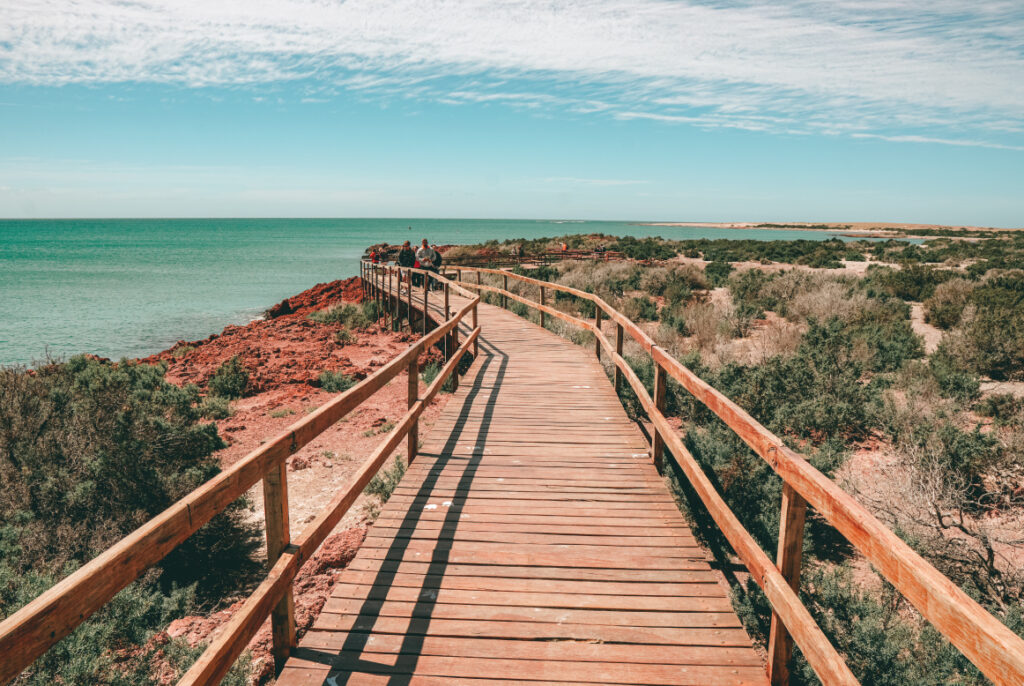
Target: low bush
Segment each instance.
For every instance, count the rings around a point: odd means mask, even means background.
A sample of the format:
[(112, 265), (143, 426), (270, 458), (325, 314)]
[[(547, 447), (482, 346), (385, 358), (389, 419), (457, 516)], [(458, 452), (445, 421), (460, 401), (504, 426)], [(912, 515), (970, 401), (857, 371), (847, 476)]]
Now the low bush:
[(914, 264), (900, 269), (876, 265), (869, 265), (865, 279), (865, 284), (870, 295), (884, 293), (908, 301), (922, 302), (932, 297), (937, 286), (942, 283), (958, 277), (959, 272)]
[(940, 343), (939, 347), (929, 358), (928, 362), (929, 370), (937, 383), (943, 397), (951, 398), (962, 402), (966, 402), (976, 399), (980, 393), (980, 381), (974, 372), (960, 360), (954, 357), (950, 350), (950, 346), (945, 341)]
[(722, 261), (713, 261), (706, 265), (704, 272), (709, 284), (714, 287), (718, 287), (725, 284), (730, 274), (733, 270), (733, 266), (728, 262)]
[[(442, 370), (443, 365), (437, 362), (431, 362), (424, 366), (421, 372), (421, 377), (424, 383), (429, 386), (435, 380)], [(454, 382), (451, 374), (445, 380), (441, 388), (441, 392), (450, 393), (454, 391)], [(460, 362), (460, 370), (462, 366)]]
[(206, 396), (200, 405), (200, 415), (206, 419), (216, 420), (228, 418), (234, 413), (229, 399), (221, 396)]
[[(76, 356), (66, 363), (42, 366), (31, 375), (14, 369), (0, 369), (0, 528), (0, 616), (8, 616), (34, 597), (221, 471), (213, 452), (224, 446), (213, 424), (202, 423), (198, 391), (193, 387), (178, 388), (162, 380), (167, 367), (122, 362), (115, 364)], [(124, 672), (137, 669), (149, 677), (150, 662), (138, 657), (113, 666), (114, 650), (124, 650), (130, 656), (171, 618), (198, 610), (198, 604), (213, 604), (251, 582), (260, 567), (252, 556), (259, 543), (259, 531), (246, 517), (247, 503), (242, 499), (217, 516), (38, 661), (21, 683), (124, 683)]]
[(381, 313), (379, 303), (375, 300), (367, 300), (358, 306), (350, 303), (338, 305), (327, 309), (314, 312), (309, 315), (309, 319), (324, 324), (339, 324), (351, 330), (368, 328), (378, 320)]
[(376, 496), (383, 502), (387, 502), (404, 475), (407, 469), (406, 463), (398, 456), (394, 462), (391, 468), (382, 470), (372, 478), (364, 490), (365, 494)]
[(1012, 394), (1005, 393), (1003, 394), (994, 394), (984, 397), (976, 406), (976, 411), (979, 415), (992, 418), (998, 423), (1003, 424), (1008, 423), (1017, 417), (1024, 408), (1024, 399), (1018, 398)]
[(238, 355), (235, 355), (218, 368), (208, 382), (208, 389), (214, 395), (226, 398), (241, 398), (247, 389), (249, 380), (249, 374)]
[(964, 310), (970, 300), (970, 296), (975, 287), (976, 283), (962, 278), (955, 278), (937, 285), (932, 296), (924, 301), (924, 309), (925, 321), (941, 329), (950, 329), (959, 323)]
[(633, 321), (654, 321), (658, 319), (658, 312), (656, 304), (647, 296), (638, 296), (629, 299), (621, 305), (621, 313)]
[(324, 370), (318, 377), (320, 387), (326, 391), (336, 393), (345, 391), (353, 387), (358, 382), (355, 378), (340, 371), (336, 371)]
[(795, 355), (788, 357), (774, 357), (759, 365), (747, 366), (733, 363), (726, 365), (708, 380), (776, 433), (790, 433), (820, 441), (834, 437), (864, 437), (873, 424), (873, 408), (878, 399), (878, 389), (861, 381), (863, 367), (853, 356), (854, 343), (851, 335), (839, 320), (834, 318), (823, 324), (812, 321)]

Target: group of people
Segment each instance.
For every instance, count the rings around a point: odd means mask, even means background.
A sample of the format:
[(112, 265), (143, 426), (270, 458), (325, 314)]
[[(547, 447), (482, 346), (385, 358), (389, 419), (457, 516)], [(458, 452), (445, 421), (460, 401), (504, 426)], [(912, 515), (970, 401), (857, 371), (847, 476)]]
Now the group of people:
[[(443, 259), (436, 245), (430, 245), (425, 237), (420, 247), (414, 251), (409, 240), (405, 241), (399, 251), (396, 261), (399, 267), (421, 269), (435, 273), (439, 273)], [(382, 256), (375, 250), (370, 253), (370, 258), (373, 263), (378, 263)], [(422, 285), (422, 275), (415, 272), (412, 276), (414, 285)]]

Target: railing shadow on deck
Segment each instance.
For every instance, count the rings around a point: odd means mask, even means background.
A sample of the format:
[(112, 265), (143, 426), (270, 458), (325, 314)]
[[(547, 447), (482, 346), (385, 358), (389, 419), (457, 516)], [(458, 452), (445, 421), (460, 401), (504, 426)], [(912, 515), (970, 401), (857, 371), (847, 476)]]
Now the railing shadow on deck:
[[(432, 618), (451, 553), (448, 541), (453, 538), (461, 518), (465, 498), (458, 498), (458, 493), (468, 491), (483, 455), (501, 383), (508, 365), (507, 355), (483, 343), (483, 350), (473, 383), (469, 388), (453, 427), (439, 454), (420, 453), (420, 457), (429, 456), (437, 459), (405, 514), (398, 529), (414, 532), (443, 469), (463, 457), (454, 455), (458, 443), (464, 440), (464, 432), (472, 411), (484, 408), (481, 424), (473, 441), (473, 451), (465, 463), (438, 535), (438, 542), (433, 551), (395, 661), (385, 664), (357, 657), (365, 648), (388, 592), (391, 588), (413, 537), (405, 538), (398, 534), (385, 554), (367, 597), (355, 615), (359, 622), (359, 629), (350, 629), (341, 648), (337, 650), (299, 648), (294, 651), (296, 657), (330, 666), (340, 671), (329, 678), (333, 686), (347, 683), (350, 672), (386, 670), (391, 676), (388, 683), (396, 686), (409, 683), (415, 671)], [(484, 379), (489, 367), (498, 364), (493, 383)]]
[[(250, 595), (178, 684), (218, 684), (267, 617), (271, 615), (275, 663), (279, 669), (296, 644), (292, 583), (299, 569), (316, 551), (402, 440), (408, 440), (407, 453), (410, 461), (416, 456), (419, 416), (449, 378), (457, 386), (460, 360), (478, 344), (477, 307), (480, 297), (439, 275), (419, 270), (414, 270), (426, 285), (440, 284), (444, 291), (446, 306), (442, 312), (431, 314), (425, 297), (421, 307), (422, 337), (379, 370), (278, 435), (165, 510), (0, 623), (0, 685), (15, 678), (52, 645), (66, 636), (127, 586), (262, 479), (264, 492), (269, 572), (266, 579)], [(332, 426), (403, 372), (408, 374), (408, 411), (356, 472), (350, 482), (293, 541), (289, 528), (286, 458)], [(418, 358), (423, 352), (443, 341), (447, 361), (430, 385), (420, 394)], [(382, 298), (382, 283), (368, 284), (364, 270), (363, 293)], [(447, 307), (450, 289), (467, 299), (455, 312)], [(463, 344), (458, 344), (460, 326), (469, 315), (473, 321)], [(410, 296), (404, 311), (411, 326), (416, 304)], [(382, 313), (398, 313), (402, 308), (397, 305), (382, 309)]]
[[(542, 327), (546, 316), (554, 316), (594, 335), (596, 357), (606, 354), (613, 365), (616, 391), (626, 379), (653, 425), (652, 456), (660, 471), (666, 447), (692, 490), (769, 601), (773, 609), (768, 648), (768, 672), (773, 685), (789, 683), (788, 665), (794, 640), (823, 684), (857, 684), (855, 677), (798, 598), (805, 511), (810, 504), (991, 681), (1001, 686), (1024, 685), (1024, 641), (920, 556), (861, 505), (738, 406), (662, 349), (638, 326), (594, 294), (505, 270), (452, 266), (462, 286), (500, 296), (501, 307), (508, 307), (509, 299), (539, 312)], [(783, 481), (780, 529), (776, 563), (772, 561), (734, 515), (664, 415), (667, 377), (672, 377), (736, 433)], [(655, 371), (653, 398), (622, 355), (625, 333), (635, 340), (653, 360)], [(557, 291), (594, 303), (595, 320), (586, 320), (545, 304), (547, 291)], [(538, 288), (539, 303), (507, 290), (509, 278)], [(615, 343), (606, 338), (600, 325), (604, 316), (616, 323)], [(482, 283), (482, 274), (501, 278), (501, 287)], [(464, 273), (475, 274), (475, 283), (464, 279)]]

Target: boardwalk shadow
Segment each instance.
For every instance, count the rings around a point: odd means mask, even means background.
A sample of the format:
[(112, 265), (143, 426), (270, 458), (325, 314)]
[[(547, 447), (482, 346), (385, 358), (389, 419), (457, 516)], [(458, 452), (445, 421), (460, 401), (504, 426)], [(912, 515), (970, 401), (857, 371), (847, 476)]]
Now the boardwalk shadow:
[[(352, 672), (390, 673), (389, 684), (408, 684), (417, 665), (432, 618), (451, 553), (451, 544), (465, 505), (465, 494), (469, 489), (483, 455), (497, 399), (508, 364), (508, 355), (481, 340), (479, 344), (481, 355), (481, 367), (468, 391), (453, 428), (434, 464), (409, 506), (399, 527), (399, 534), (388, 549), (368, 594), (359, 610), (357, 620), (339, 651), (329, 651), (301, 648), (295, 651), (296, 657), (336, 667), (325, 682), (334, 686), (347, 683)], [(398, 654), (392, 662), (367, 659), (362, 654), (379, 618), (383, 603), (393, 585), (402, 561), (413, 540), (411, 536), (420, 521), (423, 512), (445, 467), (456, 466), (465, 458), (452, 456), (456, 446), (471, 439), (474, 447), (471, 456), (463, 463), (455, 495), (446, 511), (411, 617)], [(472, 411), (481, 409), (483, 413), (476, 436), (465, 436)], [(492, 380), (487, 380), (488, 372), (496, 365)]]

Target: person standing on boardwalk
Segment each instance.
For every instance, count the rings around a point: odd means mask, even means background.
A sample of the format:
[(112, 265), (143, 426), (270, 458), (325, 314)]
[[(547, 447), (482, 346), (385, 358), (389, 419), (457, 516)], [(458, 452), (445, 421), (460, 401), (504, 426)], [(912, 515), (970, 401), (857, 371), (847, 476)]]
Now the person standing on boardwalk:
[(416, 253), (416, 258), (419, 263), (421, 268), (425, 270), (437, 273), (437, 269), (435, 264), (437, 255), (429, 245), (428, 241), (425, 237), (422, 241), (421, 246)]
[(436, 244), (430, 245), (435, 257), (434, 262), (435, 271), (440, 271), (443, 262), (443, 258)]
[(415, 252), (413, 251), (409, 240), (405, 240), (399, 251), (397, 257), (397, 263), (400, 268), (410, 268), (414, 267), (416, 260)]

